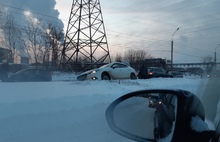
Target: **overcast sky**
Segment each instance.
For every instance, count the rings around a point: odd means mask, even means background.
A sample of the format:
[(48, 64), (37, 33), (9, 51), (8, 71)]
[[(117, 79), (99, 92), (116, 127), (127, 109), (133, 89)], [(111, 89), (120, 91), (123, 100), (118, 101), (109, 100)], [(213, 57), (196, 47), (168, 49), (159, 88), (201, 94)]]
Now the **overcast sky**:
[[(145, 50), (151, 54), (154, 58), (165, 58), (170, 61), (171, 55), (171, 42), (173, 33), (179, 28), (173, 37), (174, 45), (174, 63), (201, 62), (202, 57), (206, 56), (210, 56), (214, 58), (215, 49), (217, 49), (217, 61), (220, 62), (220, 37), (220, 0), (177, 0), (173, 1), (169, 0), (100, 0), (103, 17), (111, 56), (113, 56), (117, 53), (121, 54), (130, 49), (138, 49)], [(0, 4), (6, 4), (6, 7), (11, 8), (11, 12), (15, 14), (18, 20), (24, 10), (30, 10), (42, 20), (54, 21), (62, 27), (65, 25), (64, 30), (65, 32), (73, 0), (31, 0), (33, 1), (25, 0), (16, 1), (12, 0), (1, 0)], [(57, 16), (62, 20), (56, 20)]]
[[(174, 63), (197, 62), (201, 62), (201, 58), (205, 56), (210, 56), (214, 57), (215, 48), (220, 44), (220, 0), (174, 0), (176, 1), (165, 0), (100, 0), (107, 36), (109, 47), (112, 54), (119, 53), (123, 54), (127, 49), (140, 49), (145, 50), (155, 57), (164, 58), (170, 60), (171, 56), (171, 44), (172, 36), (176, 29), (180, 28), (173, 37), (174, 45)], [(57, 2), (56, 7), (60, 13), (60, 17), (66, 26), (68, 19), (70, 13), (71, 5), (73, 0), (56, 0)], [(220, 47), (216, 49), (217, 53), (217, 61), (220, 61)]]

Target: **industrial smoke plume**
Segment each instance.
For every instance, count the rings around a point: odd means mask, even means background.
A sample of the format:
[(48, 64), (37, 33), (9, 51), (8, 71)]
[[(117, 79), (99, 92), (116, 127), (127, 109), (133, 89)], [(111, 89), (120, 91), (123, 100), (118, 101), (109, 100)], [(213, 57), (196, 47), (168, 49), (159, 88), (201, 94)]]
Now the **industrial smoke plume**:
[(20, 27), (21, 26), (26, 26), (24, 25), (25, 21), (25, 16), (28, 16), (23, 13), (26, 13), (27, 11), (30, 12), (33, 17), (38, 19), (47, 23), (51, 23), (52, 24), (59, 29), (63, 29), (64, 25), (62, 21), (59, 18), (59, 14), (58, 10), (55, 9), (56, 1), (54, 0), (13, 0), (1, 0), (0, 5), (4, 7), (7, 11), (8, 14), (13, 16), (15, 19), (16, 23), (18, 23)]

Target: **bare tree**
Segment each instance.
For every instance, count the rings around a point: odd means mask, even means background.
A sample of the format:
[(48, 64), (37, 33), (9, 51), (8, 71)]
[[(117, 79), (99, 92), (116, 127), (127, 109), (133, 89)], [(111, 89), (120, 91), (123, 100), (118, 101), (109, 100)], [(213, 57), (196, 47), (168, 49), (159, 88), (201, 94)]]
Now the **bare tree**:
[(134, 63), (136, 60), (135, 54), (135, 50), (128, 50), (124, 55), (124, 59), (125, 61), (129, 61), (130, 63)]
[(23, 40), (24, 42), (22, 35), (22, 29), (20, 26), (19, 27), (15, 21), (15, 17), (6, 10), (8, 9), (4, 7), (6, 6), (0, 5), (0, 33), (1, 37), (0, 39), (1, 47), (8, 49), (10, 49), (12, 52), (11, 62), (20, 63), (21, 56), (22, 52), (21, 51), (23, 48)]
[(44, 49), (42, 36), (42, 29), (40, 25), (40, 21), (35, 19), (28, 19), (27, 22), (27, 28), (25, 32), (25, 36), (27, 39), (26, 43), (25, 41), (26, 47), (25, 45), (25, 50), (31, 60), (32, 63), (38, 63), (43, 61), (43, 54), (45, 50)]
[(62, 57), (60, 56), (59, 55), (61, 51), (61, 47), (64, 36), (63, 30), (62, 29), (58, 29), (53, 25), (51, 23), (47, 25), (46, 30), (46, 34), (45, 32), (46, 37), (44, 42), (50, 46), (46, 46), (46, 50), (47, 49), (51, 48), (52, 52), (52, 66), (57, 67), (58, 67), (58, 65), (60, 61), (59, 57)]
[(201, 61), (202, 59), (202, 63), (208, 64), (206, 66), (206, 70), (208, 74), (212, 71), (213, 67), (214, 63), (213, 65), (214, 61), (213, 63), (213, 57), (208, 55), (209, 56), (206, 56), (202, 57)]
[(63, 29), (59, 29), (54, 26), (55, 25), (50, 24), (46, 24), (46, 26), (43, 26), (44, 21), (40, 20), (32, 15), (25, 15), (26, 21), (26, 26), (22, 27), (17, 25), (14, 17), (8, 14), (7, 15), (7, 10), (5, 10), (3, 6), (0, 6), (0, 28), (3, 30), (0, 30), (0, 34), (2, 34), (4, 38), (0, 38), (1, 46), (5, 45), (3, 46), (6, 48), (11, 49), (15, 59), (18, 56), (22, 56), (24, 55), (30, 59), (31, 63), (43, 63), (47, 61), (48, 64), (52, 59), (53, 66), (57, 66), (58, 63), (60, 59), (59, 58), (59, 52), (61, 51), (63, 38), (64, 38)]
[(123, 58), (121, 54), (117, 53), (115, 59), (116, 62), (122, 62)]
[(152, 58), (152, 56), (150, 54), (143, 50), (136, 50), (135, 53), (136, 61), (143, 61), (143, 60)]
[(4, 6), (0, 5), (0, 27), (2, 28), (4, 25), (4, 18), (6, 14), (6, 10)]
[(145, 58), (146, 59), (150, 59), (154, 58), (150, 53), (146, 52), (144, 53), (146, 53)]
[(207, 56), (202, 57), (201, 61), (202, 59), (202, 63), (209, 63), (213, 62), (213, 57), (208, 55), (209, 56)]
[(152, 58), (152, 56), (150, 54), (143, 50), (129, 50), (125, 53), (124, 58), (124, 60), (126, 60), (130, 62), (131, 63), (133, 63), (139, 61), (143, 61), (143, 60)]
[(0, 42), (5, 46), (3, 47), (10, 49), (12, 52), (12, 62), (16, 61), (17, 57), (18, 59), (19, 53), (19, 48), (20, 50), (22, 40), (21, 39), (21, 32), (19, 28), (15, 23), (14, 17), (13, 16), (6, 13), (7, 14), (1, 15), (3, 17), (0, 17), (5, 19), (0, 21), (2, 21), (1, 29), (2, 28), (3, 33), (2, 33), (4, 36), (4, 42)]

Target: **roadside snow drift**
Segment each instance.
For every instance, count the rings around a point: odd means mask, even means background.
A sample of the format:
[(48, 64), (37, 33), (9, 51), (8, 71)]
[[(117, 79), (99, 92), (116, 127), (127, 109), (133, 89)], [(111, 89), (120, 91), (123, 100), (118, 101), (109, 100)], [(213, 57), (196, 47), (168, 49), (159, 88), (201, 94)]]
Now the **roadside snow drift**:
[(120, 136), (112, 131), (107, 124), (105, 117), (105, 110), (112, 101), (126, 93), (142, 89), (162, 88), (183, 89), (196, 93), (202, 79), (195, 78), (191, 79), (181, 78), (161, 78), (145, 80), (127, 80), (105, 81), (76, 81), (74, 77), (69, 77), (63, 76), (63, 82), (62, 79), (62, 75), (58, 76), (53, 78), (53, 81), (51, 82), (6, 83), (0, 82), (0, 130), (0, 142), (74, 142), (72, 141), (81, 142), (89, 141), (94, 142), (110, 142), (115, 141), (126, 142), (131, 141)]

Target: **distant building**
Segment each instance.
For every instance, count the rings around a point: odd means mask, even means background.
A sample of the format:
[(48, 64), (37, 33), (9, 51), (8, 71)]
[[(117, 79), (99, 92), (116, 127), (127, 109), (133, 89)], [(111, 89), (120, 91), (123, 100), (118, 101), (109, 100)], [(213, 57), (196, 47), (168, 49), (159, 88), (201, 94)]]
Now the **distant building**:
[(158, 58), (155, 58), (151, 59), (145, 59), (144, 63), (148, 66), (151, 67), (160, 67), (167, 68), (167, 63), (166, 59)]
[(13, 63), (13, 61), (12, 50), (3, 48), (0, 47), (0, 62), (4, 61), (2, 60), (7, 60), (8, 63)]
[(136, 63), (130, 65), (136, 70), (139, 70), (140, 68), (143, 64), (147, 67), (161, 67), (165, 69), (167, 69), (167, 64), (166, 59), (158, 58), (154, 58), (150, 59), (146, 59), (141, 61), (137, 61)]

